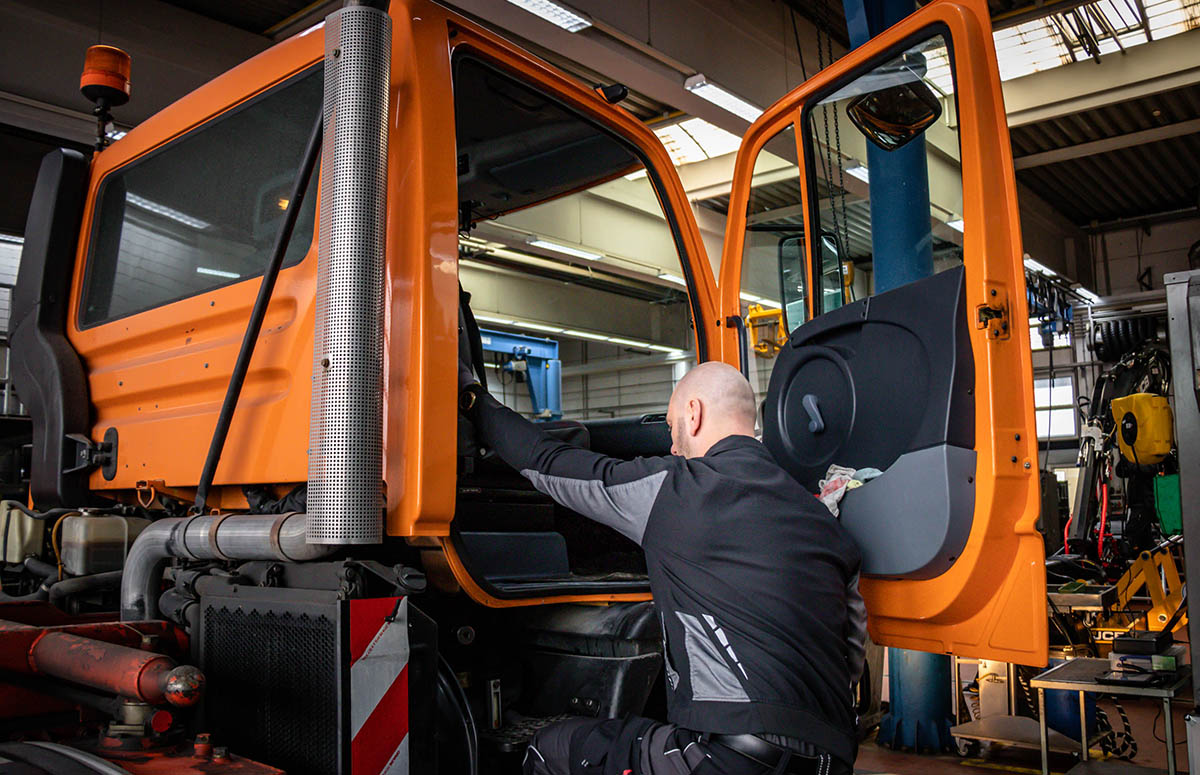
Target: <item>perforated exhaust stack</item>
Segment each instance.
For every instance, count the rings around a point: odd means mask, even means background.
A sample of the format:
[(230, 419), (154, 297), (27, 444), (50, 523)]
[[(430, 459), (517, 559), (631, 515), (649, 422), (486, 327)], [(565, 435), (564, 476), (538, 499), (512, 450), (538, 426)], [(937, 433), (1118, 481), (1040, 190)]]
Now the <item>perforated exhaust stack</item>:
[(390, 65), (391, 21), (381, 3), (350, 3), (327, 18), (325, 28), (325, 120), (321, 167), (322, 179), (307, 500), (307, 542), (318, 544), (366, 544), (382, 542), (382, 333), (388, 97)]

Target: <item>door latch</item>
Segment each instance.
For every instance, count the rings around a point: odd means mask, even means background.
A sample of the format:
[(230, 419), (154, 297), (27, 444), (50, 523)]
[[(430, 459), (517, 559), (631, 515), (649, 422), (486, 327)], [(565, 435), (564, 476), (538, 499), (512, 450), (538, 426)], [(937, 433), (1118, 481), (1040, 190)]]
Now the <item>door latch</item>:
[(989, 288), (989, 303), (982, 304), (977, 307), (977, 317), (976, 328), (987, 330), (988, 339), (1009, 339), (1011, 332), (1011, 328), (1009, 320), (1009, 306), (1006, 292), (1002, 289), (996, 288)]

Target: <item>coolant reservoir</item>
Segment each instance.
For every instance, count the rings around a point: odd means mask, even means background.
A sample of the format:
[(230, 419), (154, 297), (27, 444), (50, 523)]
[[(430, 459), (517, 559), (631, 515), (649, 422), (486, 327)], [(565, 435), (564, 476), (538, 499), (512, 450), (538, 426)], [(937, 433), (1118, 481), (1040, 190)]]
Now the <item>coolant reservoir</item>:
[(130, 545), (142, 530), (150, 524), (150, 520), (132, 517), (110, 516), (69, 516), (64, 519), (61, 529), (61, 554), (65, 570), (72, 575), (84, 575), (122, 569)]
[(42, 523), (27, 516), (7, 501), (2, 501), (0, 505), (0, 531), (6, 539), (2, 554), (4, 562), (19, 563), (28, 556), (39, 554), (43, 535), (43, 527)]

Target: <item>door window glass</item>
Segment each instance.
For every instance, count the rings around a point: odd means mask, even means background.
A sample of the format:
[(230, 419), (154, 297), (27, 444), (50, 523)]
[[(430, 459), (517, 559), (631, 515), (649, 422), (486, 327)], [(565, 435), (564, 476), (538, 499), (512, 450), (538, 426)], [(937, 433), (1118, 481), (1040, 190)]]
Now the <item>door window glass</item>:
[[(764, 144), (756, 159), (746, 209), (746, 228), (743, 244), (740, 289), (740, 312), (747, 326), (750, 381), (760, 404), (765, 396), (774, 359), (789, 332), (808, 318), (809, 275), (805, 253), (805, 236), (795, 132), (791, 123)], [(730, 198), (726, 195), (700, 201), (699, 205), (726, 215)]]
[[(674, 386), (696, 360), (700, 349), (694, 333), (686, 277), (671, 216), (634, 145), (575, 112), (549, 94), (481, 60), (464, 54), (454, 64), (459, 208), (461, 219), (459, 278), (483, 333), (485, 369), (492, 394), (514, 409), (536, 419), (591, 420), (640, 417), (665, 411)], [(561, 364), (561, 401), (552, 407), (540, 398), (539, 359), (523, 360), (513, 347), (546, 350)]]
[(820, 313), (898, 284), (893, 279), (939, 272), (961, 263), (964, 231), (960, 156), (953, 72), (945, 36), (935, 35), (891, 56), (888, 60), (848, 82), (835, 85), (833, 92), (805, 110), (801, 123), (814, 200), (812, 232), (822, 234)]
[[(230, 111), (155, 152), (108, 175), (100, 189), (79, 322), (84, 327), (123, 317), (260, 275), (269, 257), (312, 127), (322, 103), (323, 85), (322, 70), (319, 66), (283, 86)], [(312, 174), (283, 265), (296, 265), (308, 252), (313, 239), (318, 175)]]

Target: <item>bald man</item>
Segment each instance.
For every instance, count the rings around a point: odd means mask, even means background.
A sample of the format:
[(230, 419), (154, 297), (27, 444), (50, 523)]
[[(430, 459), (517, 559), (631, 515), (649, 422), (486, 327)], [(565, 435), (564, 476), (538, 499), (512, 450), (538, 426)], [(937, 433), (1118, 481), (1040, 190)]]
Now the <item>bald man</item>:
[(822, 775), (851, 772), (857, 749), (852, 688), (862, 673), (866, 616), (858, 591), (859, 551), (829, 511), (781, 468), (755, 436), (756, 399), (744, 376), (728, 365), (711, 361), (695, 367), (678, 383), (667, 407), (673, 455), (623, 461), (557, 441), (495, 400), (465, 375), (463, 381), (481, 442), (560, 504), (616, 530), (639, 544), (645, 552), (651, 589), (663, 629), (669, 724), (640, 718), (569, 720), (540, 731), (525, 756), (525, 775), (649, 775), (795, 773)]

